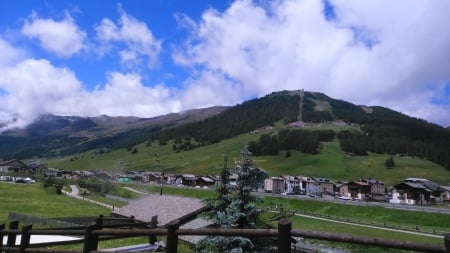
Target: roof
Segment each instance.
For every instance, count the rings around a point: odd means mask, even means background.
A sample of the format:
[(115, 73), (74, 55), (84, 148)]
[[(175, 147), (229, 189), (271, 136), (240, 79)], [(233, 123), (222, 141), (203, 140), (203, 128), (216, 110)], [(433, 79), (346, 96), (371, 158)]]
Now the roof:
[(384, 184), (384, 182), (380, 180), (369, 178), (365, 178), (367, 179), (360, 179), (363, 181), (367, 182), (369, 184)]
[(397, 189), (398, 188), (404, 185), (410, 188), (420, 190), (424, 190), (426, 189), (422, 184), (410, 182), (403, 182), (401, 183), (400, 183), (394, 186), (393, 187)]
[(348, 185), (355, 184), (361, 186), (369, 186), (369, 184), (365, 182), (361, 181), (352, 181), (348, 183)]
[(214, 183), (215, 181), (209, 177), (202, 177), (199, 179), (201, 179), (205, 182), (209, 182)]
[(315, 177), (314, 180), (320, 183), (333, 183), (333, 181), (327, 178), (319, 178)]
[(450, 191), (450, 186), (440, 186), (441, 189), (445, 191)]

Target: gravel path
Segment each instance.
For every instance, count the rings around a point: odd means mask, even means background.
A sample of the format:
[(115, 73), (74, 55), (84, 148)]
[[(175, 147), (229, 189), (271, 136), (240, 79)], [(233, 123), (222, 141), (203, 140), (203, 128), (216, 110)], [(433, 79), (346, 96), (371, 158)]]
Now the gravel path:
[(130, 202), (130, 204), (124, 207), (115, 209), (114, 213), (126, 216), (134, 216), (136, 219), (149, 222), (152, 216), (157, 215), (158, 217), (158, 226), (162, 226), (173, 220), (197, 210), (204, 206), (202, 202), (198, 199), (167, 195), (152, 194), (135, 201)]

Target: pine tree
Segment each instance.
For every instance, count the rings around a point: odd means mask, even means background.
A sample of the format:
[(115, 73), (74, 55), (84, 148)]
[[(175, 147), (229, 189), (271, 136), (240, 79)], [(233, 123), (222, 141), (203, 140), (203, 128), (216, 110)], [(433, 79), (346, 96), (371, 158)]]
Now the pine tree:
[[(251, 153), (246, 149), (241, 152), (241, 159), (239, 165), (235, 167), (235, 171), (238, 175), (238, 183), (235, 188), (231, 188), (228, 178), (230, 174), (225, 165), (222, 171), (222, 185), (216, 188), (217, 197), (206, 201), (208, 206), (212, 207), (212, 211), (207, 215), (211, 219), (216, 227), (223, 228), (255, 229), (258, 225), (261, 212), (256, 206), (257, 198), (251, 194), (252, 185), (254, 185), (255, 180), (255, 176), (252, 172), (252, 168), (253, 162), (251, 158)], [(208, 236), (199, 242), (197, 246), (197, 250), (202, 253), (211, 252), (236, 253), (241, 252), (243, 253), (276, 252), (276, 248), (274, 243), (266, 238), (249, 238), (237, 236)]]

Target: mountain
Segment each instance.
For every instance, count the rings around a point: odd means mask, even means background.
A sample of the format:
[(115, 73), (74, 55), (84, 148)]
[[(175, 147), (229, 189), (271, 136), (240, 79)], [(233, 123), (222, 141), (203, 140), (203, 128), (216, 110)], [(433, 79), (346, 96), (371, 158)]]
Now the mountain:
[[(248, 145), (256, 155), (271, 155), (283, 150), (295, 149), (312, 154), (320, 152), (321, 143), (337, 138), (341, 149), (350, 154), (365, 155), (369, 152), (394, 155), (399, 154), (425, 158), (443, 166), (450, 170), (450, 132), (444, 128), (426, 121), (408, 116), (384, 107), (357, 105), (342, 100), (334, 99), (322, 93), (299, 90), (277, 92), (230, 107), (216, 107), (194, 110), (183, 113), (173, 114), (147, 119), (132, 117), (110, 117), (106, 116), (87, 118), (43, 115), (32, 124), (23, 129), (6, 132), (0, 135), (0, 157), (5, 159), (68, 155), (93, 149), (106, 148), (111, 149), (126, 148), (151, 140), (158, 140), (161, 146), (174, 139), (173, 149), (177, 152), (220, 142), (238, 135), (273, 126), (282, 126), (275, 130), (260, 134), (259, 139)], [(319, 131), (321, 124), (335, 125), (337, 130)], [(352, 126), (352, 131), (340, 126)]]
[(60, 155), (68, 155), (88, 150), (106, 147), (111, 149), (126, 147), (138, 143), (147, 141), (151, 132), (184, 124), (191, 122), (202, 120), (225, 110), (227, 107), (219, 106), (207, 108), (191, 110), (179, 113), (172, 113), (165, 115), (152, 118), (124, 117), (111, 117), (107, 116), (93, 117), (57, 116), (48, 114), (42, 115), (31, 124), (22, 129), (15, 129), (4, 132), (0, 134), (0, 157), (5, 160), (14, 159), (23, 159), (33, 157), (51, 156)]

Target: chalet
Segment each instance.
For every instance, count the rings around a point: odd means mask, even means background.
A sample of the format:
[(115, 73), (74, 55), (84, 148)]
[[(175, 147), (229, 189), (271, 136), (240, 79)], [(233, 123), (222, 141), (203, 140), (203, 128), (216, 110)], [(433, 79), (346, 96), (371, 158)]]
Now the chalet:
[(196, 182), (196, 186), (205, 187), (210, 187), (215, 185), (215, 181), (211, 178), (207, 176), (203, 176), (205, 177), (201, 177), (197, 178)]
[(285, 183), (284, 178), (280, 177), (269, 177), (264, 180), (264, 190), (265, 192), (276, 193), (280, 193), (285, 192)]
[(21, 161), (16, 159), (12, 160), (0, 163), (0, 165), (1, 171), (6, 172), (13, 172), (17, 174), (24, 174), (29, 172), (29, 169), (27, 165)]
[(300, 192), (306, 193), (307, 192), (306, 188), (307, 188), (306, 184), (307, 186), (308, 177), (302, 176), (295, 176), (295, 177), (299, 182), (299, 188)]
[(348, 182), (337, 181), (334, 185), (334, 192), (340, 196), (349, 197), (348, 184)]
[(314, 177), (316, 178), (312, 178), (319, 184), (320, 189), (320, 193), (327, 195), (329, 194), (333, 194), (334, 192), (334, 183), (330, 179), (324, 178), (320, 178)]
[(389, 202), (396, 203), (412, 205), (426, 205), (431, 203), (431, 195), (432, 191), (428, 189), (419, 183), (409, 182), (404, 181), (392, 187), (394, 188), (393, 192), (393, 200), (399, 200), (395, 202), (391, 201)]
[(368, 183), (367, 182), (359, 181), (353, 181), (348, 183), (348, 192), (352, 198), (360, 200), (364, 200), (368, 198), (370, 195), (370, 187)]
[(385, 199), (386, 188), (384, 182), (379, 180), (368, 178), (366, 179), (360, 179), (361, 182), (363, 182), (367, 183), (370, 187), (370, 191), (369, 198), (372, 200), (378, 200), (380, 201)]
[(430, 200), (428, 204), (434, 203), (438, 203), (442, 202), (442, 198), (441, 197), (442, 191), (439, 185), (439, 184), (436, 183), (427, 179), (421, 178), (408, 178), (403, 181), (406, 182), (413, 183), (421, 185), (430, 192)]
[(296, 177), (292, 176), (286, 176), (286, 175), (281, 177), (284, 181), (285, 189), (284, 193), (285, 192), (289, 194), (293, 193), (297, 193), (300, 192), (300, 182)]
[(321, 194), (321, 190), (320, 185), (317, 181), (314, 180), (314, 178), (308, 177), (303, 178), (307, 181), (305, 181), (305, 186), (306, 194), (316, 195), (320, 195)]
[(181, 175), (182, 179), (182, 184), (186, 186), (196, 187), (195, 186), (198, 178), (196, 175), (190, 174), (183, 174)]

